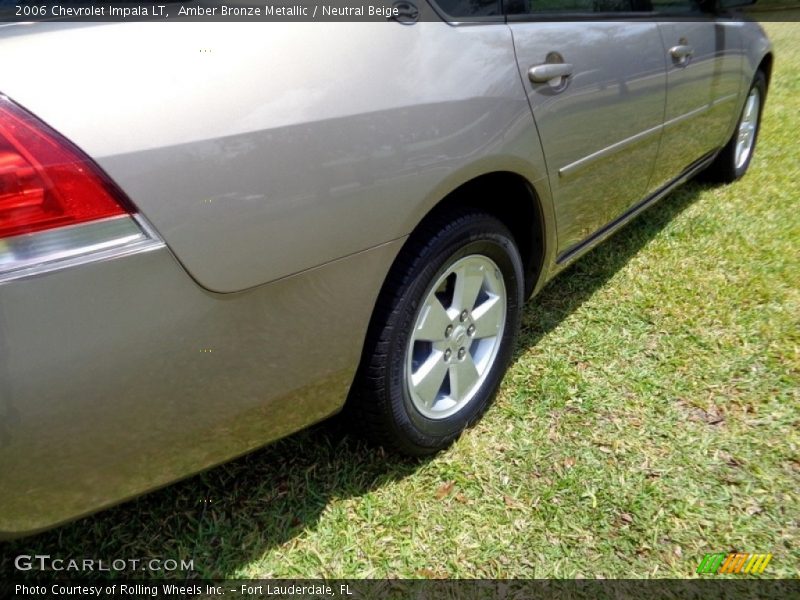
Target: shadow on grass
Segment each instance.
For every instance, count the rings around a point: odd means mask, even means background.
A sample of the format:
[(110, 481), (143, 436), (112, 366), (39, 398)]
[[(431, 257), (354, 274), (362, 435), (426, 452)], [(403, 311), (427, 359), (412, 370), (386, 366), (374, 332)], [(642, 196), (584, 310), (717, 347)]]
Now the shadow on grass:
[(692, 181), (682, 186), (647, 210), (610, 238), (572, 264), (547, 284), (536, 297), (528, 302), (523, 313), (522, 328), (514, 361), (529, 347), (535, 346), (538, 342), (585, 302), (635, 256), (678, 215), (697, 200), (703, 191), (713, 188), (711, 184), (700, 181)]
[[(233, 576), (268, 551), (293, 539), (306, 530), (314, 530), (331, 500), (361, 496), (415, 472), (425, 461), (399, 458), (343, 435), (340, 423), (334, 420), (295, 435), (239, 459), (114, 508), (36, 536), (0, 545), (0, 579), (36, 578), (37, 572), (22, 573), (14, 571), (13, 558), (20, 554), (47, 554), (54, 558), (99, 559), (193, 559), (194, 572), (126, 573), (130, 577), (211, 578)], [(599, 289), (673, 219), (694, 201), (706, 187), (694, 182), (679, 189), (557, 277), (525, 309), (519, 352), (537, 343)], [(324, 567), (311, 555), (296, 576), (325, 575)], [(107, 577), (109, 573), (94, 573), (94, 577)], [(347, 519), (346, 511), (336, 518)]]

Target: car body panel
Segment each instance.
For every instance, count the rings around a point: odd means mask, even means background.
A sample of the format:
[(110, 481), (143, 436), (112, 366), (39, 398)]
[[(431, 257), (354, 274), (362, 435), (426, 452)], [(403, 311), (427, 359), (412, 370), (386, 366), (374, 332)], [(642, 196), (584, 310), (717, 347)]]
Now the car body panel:
[[(511, 22), (521, 77), (526, 88), (545, 154), (558, 227), (558, 253), (565, 251), (579, 243), (603, 225), (618, 216), (649, 192), (648, 186), (658, 153), (665, 98), (664, 52), (655, 22), (631, 22)], [(554, 88), (548, 83), (531, 83), (527, 72), (532, 66), (544, 63), (549, 53), (557, 53), (575, 68), (564, 89)]]
[[(142, 23), (77, 26), (34, 23), (32, 34), (0, 40), (0, 54), (26, 54), (26, 62), (4, 68), (3, 91), (82, 147), (128, 193), (194, 278), (210, 291), (231, 292), (249, 288), (407, 235), (439, 199), (429, 194), (443, 186), (457, 171), (470, 178), (484, 157), (493, 157), (495, 164), (519, 164), (534, 184), (544, 178), (540, 147), (516, 73), (511, 35), (505, 24), (459, 29), (442, 22), (426, 22), (410, 27), (394, 23), (381, 27), (368, 23), (174, 23), (165, 28)], [(93, 64), (88, 70), (65, 69), (51, 60), (56, 53), (68, 64)], [(99, 47), (128, 47), (130, 52), (98, 54)], [(51, 94), (49, 89), (77, 89), (80, 94)], [(41, 84), (31, 80), (30, 71), (38, 72)], [(370, 47), (369, 60), (364, 60), (363, 47)], [(287, 61), (286, 46), (295, 48)]]
[(735, 108), (743, 86), (740, 76), (742, 57), (738, 23), (732, 20), (695, 17), (690, 19), (658, 23), (666, 51), (683, 42), (691, 46), (693, 53), (685, 65), (667, 55), (667, 102), (661, 147), (652, 183), (656, 188), (662, 186), (697, 159), (722, 147), (727, 140), (732, 117), (737, 115)]
[(277, 282), (235, 294), (211, 294), (195, 284), (166, 248), (113, 260), (103, 261), (0, 285), (0, 537), (32, 532), (117, 502), (231, 458), (318, 421), (341, 409), (359, 359), (365, 333), (382, 280), (403, 241), (398, 240)]

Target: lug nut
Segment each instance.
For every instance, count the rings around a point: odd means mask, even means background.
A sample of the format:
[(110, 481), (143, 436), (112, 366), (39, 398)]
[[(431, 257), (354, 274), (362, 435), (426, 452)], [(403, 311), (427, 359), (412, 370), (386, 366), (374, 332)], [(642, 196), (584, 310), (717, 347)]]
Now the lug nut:
[(452, 333), (453, 329), (453, 327), (452, 325), (448, 325), (446, 328), (444, 333), (446, 338), (449, 338)]
[(461, 360), (465, 357), (466, 353), (465, 347), (464, 349), (463, 347), (459, 349), (458, 354), (458, 359)]
[(463, 322), (467, 319), (468, 316), (468, 312), (465, 308), (460, 315), (460, 321)]
[(473, 336), (475, 332), (475, 327), (474, 325), (470, 325), (467, 330), (467, 334), (470, 336)]
[(450, 359), (452, 352), (450, 349), (447, 349), (444, 353), (444, 360), (446, 361), (450, 360)]

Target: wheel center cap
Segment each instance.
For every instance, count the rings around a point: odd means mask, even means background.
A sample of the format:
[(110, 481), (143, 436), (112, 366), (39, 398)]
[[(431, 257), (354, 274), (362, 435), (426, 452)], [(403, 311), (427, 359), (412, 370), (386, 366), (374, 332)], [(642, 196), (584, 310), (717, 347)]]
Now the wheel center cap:
[(459, 325), (455, 330), (452, 337), (454, 344), (457, 348), (463, 346), (466, 336), (466, 329), (462, 326)]

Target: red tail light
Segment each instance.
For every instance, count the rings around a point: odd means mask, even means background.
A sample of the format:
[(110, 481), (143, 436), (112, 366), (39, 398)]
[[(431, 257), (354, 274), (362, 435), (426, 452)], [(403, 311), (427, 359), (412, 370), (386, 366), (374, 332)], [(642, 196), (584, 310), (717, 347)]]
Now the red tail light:
[(129, 213), (125, 200), (94, 163), (72, 144), (35, 117), (6, 98), (0, 95), (0, 238), (66, 226)]

